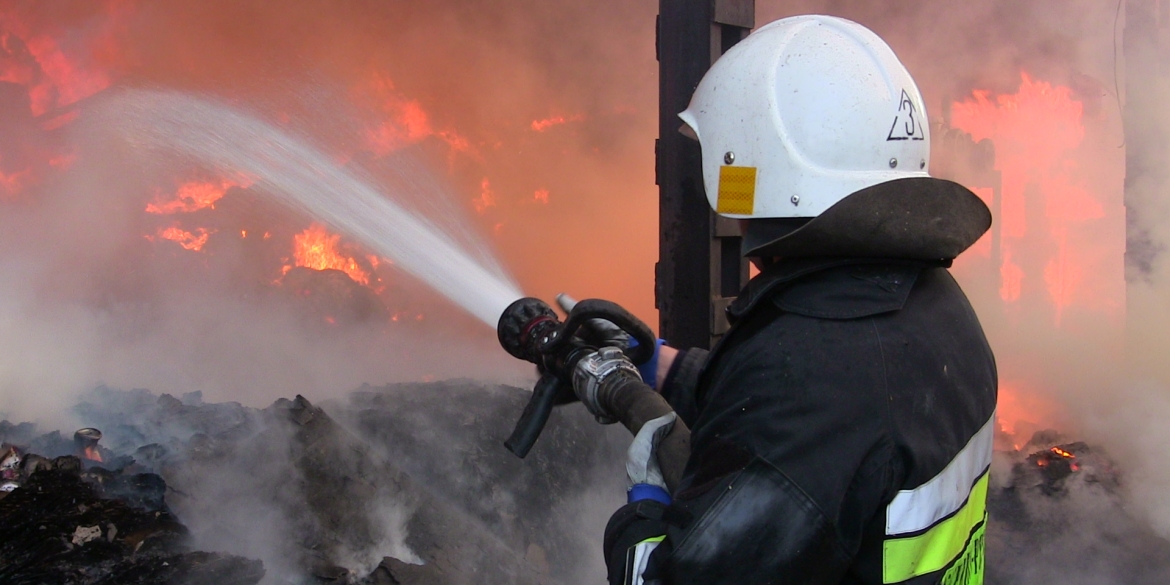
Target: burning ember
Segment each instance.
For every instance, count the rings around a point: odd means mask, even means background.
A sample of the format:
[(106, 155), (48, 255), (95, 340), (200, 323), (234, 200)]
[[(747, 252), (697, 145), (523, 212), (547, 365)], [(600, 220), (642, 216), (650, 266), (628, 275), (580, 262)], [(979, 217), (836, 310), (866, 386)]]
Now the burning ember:
[(105, 461), (99, 449), (98, 443), (103, 436), (100, 430), (93, 428), (83, 428), (75, 432), (74, 437), (74, 442), (79, 452), (79, 456), (85, 460), (94, 463), (104, 463)]
[[(1053, 430), (1036, 432), (1023, 450), (1016, 450), (1010, 454), (1018, 460), (1013, 474), (1017, 479), (1012, 483), (1037, 486), (1045, 495), (1053, 495), (1066, 489), (1066, 483), (1073, 474), (1084, 474), (1083, 481), (1101, 485), (1112, 491), (1120, 484), (1120, 478), (1112, 461), (1098, 449), (1092, 448), (1084, 442), (1064, 442), (1061, 436)], [(1023, 453), (1030, 453), (1024, 458)]]

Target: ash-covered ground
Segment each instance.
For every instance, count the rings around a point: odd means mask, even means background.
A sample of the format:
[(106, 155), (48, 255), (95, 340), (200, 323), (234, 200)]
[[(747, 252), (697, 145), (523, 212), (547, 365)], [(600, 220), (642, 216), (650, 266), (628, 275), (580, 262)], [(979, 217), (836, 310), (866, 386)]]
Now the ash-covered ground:
[[(557, 409), (532, 454), (520, 461), (501, 446), (529, 394), (525, 389), (467, 381), (360, 387), (344, 398), (315, 405), (300, 396), (258, 410), (233, 403), (205, 404), (198, 394), (174, 396), (98, 388), (75, 407), (79, 421), (102, 430), (101, 464), (76, 457), (78, 445), (61, 432), (42, 433), (29, 424), (0, 423), (0, 441), (18, 447), (22, 460), (8, 473), (19, 486), (0, 501), (0, 579), (7, 583), (174, 583), (197, 584), (585, 583), (605, 581), (599, 543), (607, 516), (623, 502), (625, 433), (618, 427), (600, 427), (578, 406)], [(987, 582), (995, 585), (1070, 584), (1162, 584), (1170, 582), (1170, 544), (1128, 511), (1125, 478), (1101, 449), (1040, 433), (1024, 449), (996, 454), (989, 508)]]
[[(522, 461), (501, 446), (529, 394), (525, 389), (457, 381), (360, 389), (322, 409), (303, 398), (282, 399), (262, 410), (231, 403), (207, 404), (196, 394), (180, 397), (98, 388), (75, 409), (80, 420), (102, 430), (104, 464), (84, 464), (119, 469), (118, 478), (156, 473), (165, 484), (165, 508), (179, 531), (166, 551), (212, 551), (263, 561), (263, 583), (573, 583), (603, 580), (599, 537), (610, 512), (623, 502), (624, 430), (600, 427), (580, 408), (567, 408), (556, 411), (535, 449)], [(0, 440), (46, 456), (73, 455), (76, 445), (60, 432), (40, 434), (30, 424), (0, 426)], [(13, 570), (39, 571), (54, 560), (27, 555)], [(0, 533), (0, 565), (14, 566), (11, 539)], [(109, 551), (103, 563), (133, 563), (134, 551)], [(115, 583), (107, 573), (72, 580), (76, 583)], [(79, 573), (93, 558), (79, 558), (59, 573)], [(34, 473), (8, 499), (19, 497), (39, 476)], [(178, 582), (164, 575), (141, 583)], [(252, 578), (231, 582), (254, 583), (261, 579), (252, 571)]]

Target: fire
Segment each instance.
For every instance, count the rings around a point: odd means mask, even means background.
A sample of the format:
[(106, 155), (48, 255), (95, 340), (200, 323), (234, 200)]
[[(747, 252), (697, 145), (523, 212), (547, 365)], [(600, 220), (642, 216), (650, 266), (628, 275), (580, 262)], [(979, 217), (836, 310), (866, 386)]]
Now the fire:
[(0, 8), (0, 80), (27, 86), (30, 103), (30, 114), (40, 116), (55, 109), (70, 105), (103, 91), (111, 85), (114, 76), (108, 64), (122, 60), (114, 40), (121, 31), (121, 27), (132, 7), (129, 2), (103, 2), (101, 9), (106, 17), (77, 38), (70, 38), (67, 45), (63, 45), (52, 35), (58, 31), (46, 30), (33, 24), (20, 9), (13, 7)]
[(400, 93), (389, 76), (376, 72), (363, 84), (353, 91), (360, 101), (370, 103), (374, 110), (385, 116), (385, 120), (365, 130), (366, 146), (377, 156), (384, 156), (399, 149), (422, 141), (431, 137), (436, 137), (446, 142), (453, 152), (470, 152), (471, 143), (452, 129), (435, 129), (430, 116), (419, 101), (408, 98)]
[(545, 189), (540, 189), (534, 192), (534, 201), (543, 204), (547, 204), (549, 199), (549, 191)]
[(172, 199), (166, 199), (160, 195), (144, 209), (148, 213), (162, 215), (168, 215), (180, 213), (189, 213), (207, 208), (214, 209), (215, 203), (225, 195), (228, 189), (241, 185), (233, 180), (222, 180), (218, 182), (193, 181), (185, 183), (178, 188)]
[[(1090, 263), (1091, 251), (1076, 248), (1070, 236), (1072, 231), (1085, 228), (1087, 222), (1105, 217), (1105, 209), (1097, 197), (1086, 188), (1087, 176), (1078, 166), (1072, 154), (1084, 141), (1083, 104), (1074, 98), (1070, 89), (1034, 79), (1022, 72), (1020, 89), (1016, 94), (992, 96), (988, 91), (975, 91), (971, 98), (952, 105), (952, 125), (971, 134), (975, 141), (990, 138), (995, 146), (995, 167), (1002, 175), (1002, 188), (997, 219), (1002, 255), (999, 270), (1001, 281), (1000, 296), (1006, 303), (1015, 303), (1042, 285), (1054, 310), (1054, 323), (1059, 327), (1066, 310), (1075, 304), (1086, 306), (1108, 306), (1112, 299), (1099, 298), (1084, 287), (1086, 275), (1096, 270)], [(1032, 213), (1028, 201), (1041, 197), (1041, 214)]]
[(497, 202), (496, 195), (492, 189), (489, 179), (485, 177), (481, 182), (481, 192), (480, 197), (473, 199), (473, 203), (478, 214), (484, 214), (488, 208), (496, 206)]
[(89, 446), (84, 449), (83, 454), (84, 458), (91, 461), (100, 463), (105, 462), (96, 446)]
[[(335, 269), (345, 273), (353, 280), (363, 285), (369, 285), (369, 273), (360, 266), (354, 257), (346, 256), (337, 251), (340, 245), (340, 235), (331, 234), (322, 226), (318, 224), (312, 224), (308, 229), (294, 237), (294, 254), (296, 266), (318, 270)], [(286, 272), (291, 267), (285, 267)]]
[(1032, 433), (1054, 424), (1066, 418), (1066, 413), (1056, 402), (1037, 393), (1029, 386), (1017, 380), (1000, 380), (996, 416), (998, 426), (1004, 433), (1012, 438), (1013, 447), (1020, 449), (1029, 439)]
[(552, 127), (566, 124), (572, 122), (577, 122), (586, 119), (582, 113), (570, 116), (555, 116), (544, 119), (531, 121), (531, 129), (536, 132), (543, 132)]
[(11, 197), (19, 194), (30, 179), (32, 168), (27, 168), (17, 172), (6, 174), (0, 170), (0, 196), (5, 197)]
[[(163, 239), (173, 241), (177, 243), (185, 249), (193, 251), (200, 251), (207, 242), (210, 236), (213, 232), (203, 228), (196, 228), (197, 234), (183, 230), (177, 224), (166, 228), (161, 228), (157, 231), (156, 236)], [(153, 236), (147, 236), (147, 239), (154, 241)]]
[(1074, 459), (1075, 455), (1058, 447), (1054, 446), (1049, 450), (1053, 453), (1062, 457), (1069, 459)]
[(43, 35), (28, 39), (27, 49), (36, 60), (44, 76), (44, 80), (30, 88), (31, 109), (34, 116), (39, 116), (54, 108), (68, 105), (95, 94), (109, 87), (111, 80), (104, 71), (83, 68), (66, 56), (52, 38)]

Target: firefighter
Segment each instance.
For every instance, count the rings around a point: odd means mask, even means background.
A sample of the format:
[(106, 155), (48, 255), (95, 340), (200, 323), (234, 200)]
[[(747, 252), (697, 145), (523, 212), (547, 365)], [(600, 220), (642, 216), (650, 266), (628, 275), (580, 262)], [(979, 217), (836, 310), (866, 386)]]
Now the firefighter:
[[(683, 119), (683, 132), (700, 141), (707, 199), (717, 214), (743, 220), (743, 252), (760, 270), (727, 311), (732, 327), (714, 351), (659, 349), (656, 365), (640, 375), (656, 385), (675, 411), (643, 426), (629, 452), (630, 503), (613, 514), (604, 541), (611, 583), (981, 584), (983, 573), (987, 493), (997, 387), (995, 361), (972, 307), (946, 268), (991, 226), (989, 209), (965, 187), (929, 176), (929, 124), (918, 87), (890, 48), (872, 32), (856, 23), (828, 16), (802, 16), (778, 20), (755, 31), (716, 62), (698, 86)], [(598, 399), (639, 375), (618, 351), (602, 351), (581, 362), (574, 374), (574, 390), (592, 412), (616, 419)], [(658, 460), (655, 446), (675, 424), (691, 429), (691, 451), (685, 462)], [(686, 465), (678, 485), (667, 489), (660, 466)]]

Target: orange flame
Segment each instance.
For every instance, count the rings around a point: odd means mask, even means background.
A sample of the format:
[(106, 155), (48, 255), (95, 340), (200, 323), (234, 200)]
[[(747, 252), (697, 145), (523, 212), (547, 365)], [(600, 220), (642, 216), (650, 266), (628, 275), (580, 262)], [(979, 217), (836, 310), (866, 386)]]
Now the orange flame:
[(88, 460), (101, 463), (105, 461), (104, 460), (96, 446), (91, 446), (85, 448), (83, 452), (83, 457)]
[(545, 189), (540, 189), (534, 192), (534, 201), (543, 204), (547, 204), (549, 199), (549, 191)]
[(322, 225), (312, 224), (308, 229), (294, 237), (294, 254), (296, 266), (318, 270), (335, 269), (345, 273), (353, 280), (363, 285), (369, 285), (369, 273), (358, 264), (355, 258), (342, 255), (338, 250), (340, 243), (340, 235), (330, 234)]
[(1027, 385), (1017, 380), (1001, 380), (999, 384), (996, 418), (999, 428), (1012, 438), (1013, 447), (1020, 449), (1031, 437), (1032, 433), (1065, 419), (1066, 414), (1062, 407), (1054, 401), (1037, 393)]
[(111, 73), (107, 70), (108, 62), (119, 56), (114, 40), (119, 34), (121, 25), (132, 6), (127, 2), (105, 2), (103, 8), (107, 17), (69, 42), (70, 51), (64, 50), (61, 44), (46, 31), (32, 25), (18, 7), (0, 7), (0, 80), (27, 86), (32, 116), (40, 116), (54, 109), (64, 107), (91, 96), (109, 87), (112, 81)]
[[(1071, 152), (1080, 146), (1085, 136), (1082, 102), (1073, 99), (1071, 89), (1035, 80), (1022, 72), (1020, 90), (1015, 94), (992, 97), (988, 91), (976, 91), (968, 100), (952, 104), (952, 125), (971, 134), (975, 142), (989, 138), (995, 143), (996, 167), (1002, 175), (1002, 194), (999, 206), (1000, 245), (1002, 250), (1000, 296), (1005, 302), (1014, 303), (1035, 283), (1042, 282), (1055, 311), (1055, 323), (1059, 328), (1064, 311), (1076, 302), (1092, 306), (1103, 299), (1091, 299), (1082, 286), (1085, 275), (1092, 271), (1070, 243), (1069, 232), (1075, 225), (1106, 216), (1103, 205), (1081, 185), (1085, 182), (1079, 174)], [(1038, 189), (1044, 203), (1043, 217), (1028, 217), (1027, 190)], [(1043, 274), (1028, 273), (1028, 254), (1035, 255), (1038, 249), (1050, 249), (1049, 257), (1039, 259)], [(1045, 239), (1048, 245), (1024, 245), (1024, 237)], [(1034, 222), (1036, 227), (1047, 227), (1047, 234), (1031, 234), (1029, 228)]]
[(1069, 452), (1054, 446), (1050, 450), (1051, 452), (1064, 458), (1070, 459), (1074, 459), (1076, 456)]
[[(197, 234), (183, 230), (177, 224), (166, 228), (160, 228), (157, 233), (157, 237), (167, 240), (174, 241), (187, 250), (200, 251), (207, 242), (212, 232), (202, 228), (196, 228)], [(147, 240), (154, 240), (154, 237), (147, 236)]]
[(462, 136), (450, 129), (440, 130), (435, 129), (430, 116), (419, 101), (407, 98), (397, 91), (393, 82), (388, 76), (376, 72), (366, 83), (356, 88), (354, 93), (364, 101), (372, 103), (374, 109), (385, 115), (386, 119), (365, 131), (366, 146), (376, 155), (383, 156), (399, 149), (422, 141), (433, 136), (445, 141), (453, 152), (468, 152), (471, 148), (470, 142)]
[(104, 71), (82, 68), (65, 55), (54, 39), (43, 35), (29, 39), (27, 43), (28, 50), (36, 60), (46, 79), (30, 88), (31, 108), (33, 116), (39, 116), (51, 109), (68, 105), (95, 94), (109, 87), (111, 80)]
[(214, 204), (225, 195), (227, 190), (241, 184), (230, 180), (223, 180), (217, 183), (196, 181), (188, 182), (180, 186), (173, 199), (167, 200), (161, 196), (156, 196), (155, 200), (147, 205), (145, 209), (147, 213), (162, 215), (169, 215), (179, 213), (188, 213), (207, 208), (214, 209)]
[(572, 122), (577, 122), (585, 119), (583, 113), (569, 116), (554, 116), (549, 118), (538, 120), (534, 120), (531, 124), (531, 129), (536, 132), (543, 132), (552, 127), (566, 124)]

